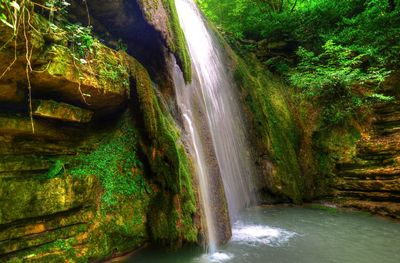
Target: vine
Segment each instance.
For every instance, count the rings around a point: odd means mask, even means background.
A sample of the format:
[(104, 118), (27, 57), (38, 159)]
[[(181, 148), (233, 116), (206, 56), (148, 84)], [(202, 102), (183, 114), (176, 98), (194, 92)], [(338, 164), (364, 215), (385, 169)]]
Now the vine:
[(15, 1), (3, 0), (1, 3), (1, 8), (2, 12), (0, 15), (0, 21), (5, 25), (11, 28), (13, 31), (12, 37), (5, 43), (2, 48), (6, 46), (12, 41), (14, 40), (14, 56), (13, 60), (5, 70), (0, 76), (1, 80), (9, 70), (11, 70), (17, 59), (17, 39), (20, 28), (22, 23), (22, 30), (25, 43), (25, 53), (26, 67), (25, 69), (27, 81), (28, 96), (29, 106), (29, 112), (31, 124), (32, 133), (35, 134), (35, 129), (33, 120), (32, 105), (32, 90), (30, 78), (30, 74), (32, 71), (31, 61), (32, 53), (32, 47), (30, 48), (28, 35), (28, 31), (31, 24), (30, 21), (31, 18), (29, 6), (31, 6), (29, 0), (22, 0), (19, 4)]
[[(94, 43), (94, 39), (91, 34), (91, 26), (85, 27), (75, 24), (65, 23), (64, 17), (67, 13), (66, 8), (70, 5), (67, 1), (61, 0), (49, 0), (42, 4), (29, 0), (14, 1), (8, 0), (0, 0), (0, 26), (12, 29), (11, 37), (0, 47), (0, 51), (12, 43), (14, 50), (13, 59), (3, 72), (0, 73), (0, 80), (12, 69), (16, 62), (18, 56), (17, 52), (18, 40), (18, 36), (21, 35), (24, 41), (25, 60), (26, 64), (25, 71), (27, 83), (28, 97), (28, 103), (29, 113), (33, 135), (35, 131), (32, 106), (32, 89), (30, 75), (33, 71), (31, 60), (33, 52), (33, 46), (30, 42), (30, 29), (40, 34), (57, 34), (56, 29), (58, 28), (55, 24), (55, 20), (64, 22), (63, 28), (68, 32), (68, 41), (72, 50), (73, 63), (79, 74), (79, 79), (78, 88), (84, 102), (88, 104), (81, 89), (81, 74), (76, 62), (77, 61), (81, 64), (88, 63), (90, 68), (90, 56), (93, 52)], [(41, 32), (32, 25), (31, 19), (35, 6), (40, 8), (48, 12), (48, 21), (49, 25), (45, 32)], [(90, 18), (88, 12), (88, 22), (90, 25)], [(86, 10), (89, 11), (85, 0)], [(59, 16), (55, 16), (56, 12)]]

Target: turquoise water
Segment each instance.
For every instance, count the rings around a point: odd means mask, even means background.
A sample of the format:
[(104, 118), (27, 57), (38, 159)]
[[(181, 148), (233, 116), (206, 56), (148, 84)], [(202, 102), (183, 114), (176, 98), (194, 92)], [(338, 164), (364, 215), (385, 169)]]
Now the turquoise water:
[(400, 223), (358, 212), (350, 212), (326, 210), (315, 208), (285, 207), (274, 207), (272, 208), (255, 208), (249, 209), (242, 213), (240, 219), (234, 224), (232, 240), (213, 255), (209, 255), (198, 249), (188, 248), (173, 252), (155, 248), (148, 248), (136, 254), (125, 262), (138, 263), (229, 263), (296, 263), (400, 263)]

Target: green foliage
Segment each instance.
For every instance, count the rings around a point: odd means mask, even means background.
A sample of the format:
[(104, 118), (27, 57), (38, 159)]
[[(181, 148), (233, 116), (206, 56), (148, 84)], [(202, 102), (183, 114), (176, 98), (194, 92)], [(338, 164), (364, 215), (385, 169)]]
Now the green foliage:
[(259, 30), (265, 16), (263, 12), (259, 9), (257, 4), (255, 1), (247, 0), (218, 0), (198, 0), (196, 1), (207, 17), (220, 26), (220, 28), (234, 38), (238, 39), (247, 38), (257, 38), (260, 33), (252, 34)]
[[(357, 114), (357, 110), (370, 103), (388, 101), (392, 98), (378, 93), (379, 84), (391, 73), (384, 68), (395, 68), (399, 66), (400, 38), (400, 0), (366, 0), (344, 1), (312, 0), (298, 0), (296, 5), (282, 5), (283, 1), (275, 0), (198, 0), (199, 4), (207, 16), (221, 27), (231, 41), (236, 43), (239, 51), (246, 49), (255, 52), (268, 68), (285, 75), (299, 91), (299, 95), (315, 102), (317, 108), (321, 108), (324, 124), (338, 124)], [(273, 46), (277, 43), (282, 43), (280, 47)], [(265, 45), (259, 44), (261, 39)]]
[(147, 192), (150, 192), (150, 189), (142, 174), (138, 173), (143, 169), (142, 164), (138, 159), (136, 150), (137, 140), (137, 131), (125, 121), (121, 125), (119, 134), (113, 134), (103, 139), (98, 149), (88, 155), (78, 157), (77, 160), (80, 164), (70, 171), (71, 175), (79, 177), (83, 176), (94, 175), (98, 178), (102, 185), (104, 192), (102, 196), (102, 209), (106, 211), (113, 208), (111, 207), (117, 204), (118, 195), (129, 196), (141, 196)]
[[(358, 54), (349, 48), (338, 45), (329, 39), (323, 47), (323, 52), (318, 55), (301, 47), (296, 54), (300, 57), (300, 61), (295, 69), (290, 73), (289, 77), (293, 85), (301, 89), (301, 94), (307, 98), (316, 102), (324, 108), (322, 114), (326, 124), (337, 124), (343, 121), (348, 117), (357, 113), (357, 110), (372, 100), (377, 102), (381, 99), (386, 101), (391, 98), (381, 94), (371, 93), (370, 90), (374, 91), (378, 90), (379, 85), (390, 72), (382, 68), (363, 68), (366, 54)], [(365, 89), (360, 91), (360, 85)], [(370, 89), (365, 88), (370, 87)]]
[(67, 34), (70, 47), (79, 60), (84, 63), (88, 63), (85, 61), (84, 62), (80, 59), (88, 59), (89, 55), (93, 53), (93, 49), (95, 41), (92, 34), (92, 27), (84, 27), (78, 24), (67, 24), (65, 27)]
[(326, 37), (334, 40), (335, 42), (347, 45), (353, 50), (359, 53), (365, 54), (373, 65), (377, 66), (381, 65), (398, 66), (400, 59), (398, 55), (400, 51), (400, 0), (385, 1), (377, 0), (367, 0), (361, 7), (362, 11), (353, 16), (343, 18), (338, 24), (338, 28)]
[(46, 1), (45, 1), (44, 5), (50, 9), (52, 13), (53, 12), (56, 11), (60, 14), (65, 15), (67, 12), (66, 8), (71, 5), (70, 4), (70, 3), (64, 0), (48, 0)]
[(0, 23), (1, 23), (13, 29), (15, 34), (17, 18), (21, 8), (19, 4), (15, 1), (5, 0), (0, 0)]
[(119, 50), (117, 51), (121, 50), (126, 52), (128, 50), (128, 46), (120, 39), (118, 39), (117, 44), (116, 50)]

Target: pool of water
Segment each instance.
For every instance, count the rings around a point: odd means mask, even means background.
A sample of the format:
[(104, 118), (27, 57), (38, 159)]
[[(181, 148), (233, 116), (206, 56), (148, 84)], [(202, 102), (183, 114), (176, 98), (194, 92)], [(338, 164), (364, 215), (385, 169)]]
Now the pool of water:
[(233, 235), (231, 241), (213, 254), (208, 254), (197, 248), (188, 248), (172, 252), (154, 248), (146, 248), (124, 262), (131, 263), (252, 263), (296, 263), (393, 263), (400, 263), (400, 223), (358, 212), (339, 211), (316, 208), (282, 207), (265, 208), (259, 207), (246, 210), (241, 214), (240, 219), (233, 225)]

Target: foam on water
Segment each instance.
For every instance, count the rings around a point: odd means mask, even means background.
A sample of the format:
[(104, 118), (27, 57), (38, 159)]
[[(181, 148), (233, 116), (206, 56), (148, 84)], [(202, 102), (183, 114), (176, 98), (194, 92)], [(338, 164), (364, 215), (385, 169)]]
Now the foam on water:
[(232, 259), (233, 259), (234, 255), (230, 253), (216, 252), (215, 253), (207, 254), (203, 254), (201, 257), (195, 258), (193, 262), (206, 263), (220, 263), (228, 261)]
[(225, 253), (218, 252), (211, 254), (209, 257), (210, 261), (213, 262), (223, 262), (229, 260), (233, 258), (233, 255), (228, 253)]
[(273, 228), (268, 226), (258, 225), (246, 225), (240, 222), (236, 222), (234, 226), (232, 232), (232, 242), (253, 246), (266, 245), (273, 247), (277, 247), (289, 242), (290, 239), (297, 235), (297, 233), (278, 228)]

